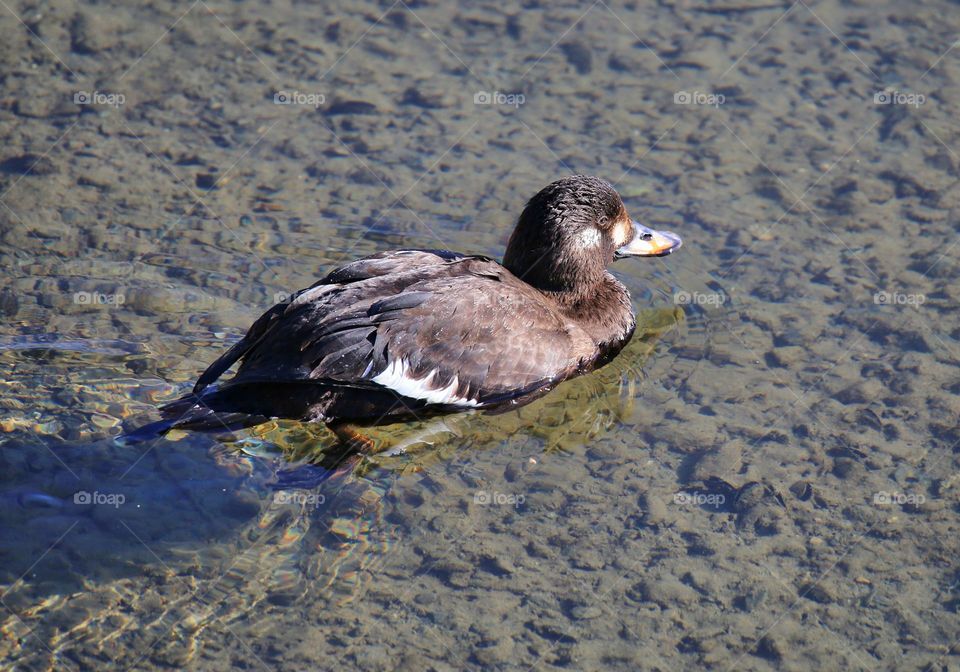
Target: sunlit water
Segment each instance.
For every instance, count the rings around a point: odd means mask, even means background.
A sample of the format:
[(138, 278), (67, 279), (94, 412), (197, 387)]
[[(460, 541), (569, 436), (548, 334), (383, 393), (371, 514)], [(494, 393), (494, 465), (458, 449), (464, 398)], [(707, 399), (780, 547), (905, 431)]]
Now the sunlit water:
[[(537, 5), (503, 10), (492, 4), (352, 4), (158, 3), (141, 6), (14, 4), (0, 12), (1, 132), (0, 445), (0, 657), (19, 669), (439, 669), (951, 669), (957, 666), (958, 543), (957, 223), (957, 13), (950, 4)], [(377, 429), (372, 438), (404, 453), (350, 462), (327, 480), (315, 464), (336, 441), (326, 428), (284, 421), (219, 436), (179, 432), (147, 445), (119, 445), (113, 437), (156, 417), (156, 406), (179, 395), (264, 309), (345, 261), (391, 247), (438, 247), (499, 256), (523, 202), (548, 182), (575, 171), (614, 181), (634, 218), (683, 235), (684, 249), (664, 260), (624, 260), (613, 269), (631, 290), (641, 327), (616, 362), (518, 411), (495, 416), (469, 415)]]

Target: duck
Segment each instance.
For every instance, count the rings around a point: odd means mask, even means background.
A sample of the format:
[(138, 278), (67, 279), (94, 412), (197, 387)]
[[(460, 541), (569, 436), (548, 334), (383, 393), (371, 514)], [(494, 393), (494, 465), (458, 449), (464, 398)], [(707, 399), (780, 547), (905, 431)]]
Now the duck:
[[(387, 250), (349, 262), (264, 312), (238, 341), (201, 373), (190, 393), (159, 408), (162, 419), (127, 436), (132, 439), (161, 435), (172, 429), (232, 430), (279, 418), (325, 423), (339, 435), (350, 427), (386, 424), (441, 414), (475, 411), (495, 413), (519, 407), (550, 392), (561, 382), (608, 364), (631, 339), (636, 323), (628, 289), (606, 269), (613, 261), (630, 257), (663, 257), (681, 248), (681, 238), (673, 232), (653, 230), (632, 219), (612, 184), (594, 176), (571, 175), (545, 186), (525, 204), (509, 240), (501, 263), (487, 256), (434, 249)], [(225, 382), (221, 377), (236, 365), (236, 372)]]

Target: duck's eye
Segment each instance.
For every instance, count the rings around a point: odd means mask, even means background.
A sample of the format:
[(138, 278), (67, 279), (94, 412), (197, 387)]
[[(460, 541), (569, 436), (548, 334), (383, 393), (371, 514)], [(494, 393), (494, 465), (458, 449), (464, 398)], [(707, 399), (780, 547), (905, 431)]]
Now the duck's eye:
[(598, 226), (604, 228), (608, 225), (609, 221), (608, 217), (604, 215), (603, 215), (601, 216), (600, 216), (597, 222)]

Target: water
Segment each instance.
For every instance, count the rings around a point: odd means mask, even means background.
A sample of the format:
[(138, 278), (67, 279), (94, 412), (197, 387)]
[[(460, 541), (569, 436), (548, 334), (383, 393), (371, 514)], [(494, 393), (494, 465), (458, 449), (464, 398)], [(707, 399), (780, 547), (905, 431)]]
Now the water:
[[(0, 357), (0, 587), (0, 657), (16, 669), (435, 669), (954, 669), (957, 659), (958, 396), (956, 291), (957, 103), (956, 11), (950, 3), (536, 4), (501, 11), (495, 4), (348, 3), (324, 7), (284, 3), (14, 4), (0, 15), (2, 86)], [(642, 329), (614, 363), (517, 412), (384, 428), (375, 440), (411, 446), (408, 453), (353, 465), (350, 475), (320, 483), (306, 466), (334, 442), (327, 429), (283, 421), (226, 436), (178, 433), (146, 446), (118, 446), (111, 437), (156, 416), (155, 406), (180, 394), (265, 308), (346, 260), (392, 247), (441, 247), (499, 257), (522, 203), (546, 183), (574, 171), (613, 180), (637, 220), (682, 234), (685, 248), (666, 260), (624, 260), (613, 269), (632, 291)]]

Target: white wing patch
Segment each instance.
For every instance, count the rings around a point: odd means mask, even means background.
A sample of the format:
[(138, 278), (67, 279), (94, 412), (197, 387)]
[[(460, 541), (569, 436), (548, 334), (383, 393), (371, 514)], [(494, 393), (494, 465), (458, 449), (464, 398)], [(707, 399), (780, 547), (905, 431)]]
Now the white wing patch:
[(432, 387), (433, 380), (438, 372), (434, 371), (422, 378), (418, 379), (413, 377), (407, 362), (403, 358), (391, 361), (385, 369), (370, 380), (390, 389), (402, 396), (425, 401), (436, 404), (452, 405), (466, 407), (477, 407), (481, 405), (478, 401), (457, 395), (456, 392), (459, 382), (456, 376), (447, 386), (439, 388)]

